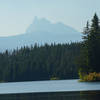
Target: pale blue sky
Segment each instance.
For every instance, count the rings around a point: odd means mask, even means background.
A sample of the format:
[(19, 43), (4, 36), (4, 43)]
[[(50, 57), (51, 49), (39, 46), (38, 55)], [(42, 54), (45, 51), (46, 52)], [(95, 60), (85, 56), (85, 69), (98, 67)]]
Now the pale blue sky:
[(43, 18), (43, 17), (48, 19), (54, 23), (55, 22), (59, 22), (59, 21), (64, 23), (65, 24), (70, 26), (81, 32), (86, 23), (86, 22), (88, 19), (90, 20), (95, 12), (97, 12), (98, 16), (100, 16), (100, 0), (0, 0), (0, 36), (4, 36), (20, 34), (25, 32), (27, 28), (32, 22), (35, 16), (38, 16), (39, 18)]

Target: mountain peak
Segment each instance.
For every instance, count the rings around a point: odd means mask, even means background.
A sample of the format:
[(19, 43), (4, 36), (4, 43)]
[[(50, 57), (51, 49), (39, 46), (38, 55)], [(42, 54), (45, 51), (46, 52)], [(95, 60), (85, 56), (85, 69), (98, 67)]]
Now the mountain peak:
[(38, 17), (36, 15), (34, 18), (34, 22), (37, 22), (38, 21)]
[(56, 35), (59, 34), (67, 34), (74, 33), (78, 33), (78, 31), (77, 31), (71, 27), (64, 24), (62, 22), (52, 23), (47, 19), (45, 18), (39, 18), (36, 16), (35, 15), (33, 22), (28, 28), (26, 31), (26, 33), (42, 32), (44, 32), (55, 33)]
[(26, 31), (26, 33), (30, 33), (40, 31), (48, 31), (45, 29), (49, 27), (50, 25), (51, 27), (51, 22), (45, 18), (39, 18), (36, 16), (35, 16), (32, 24), (30, 24), (30, 25)]
[(32, 24), (50, 24), (51, 22), (45, 18), (39, 18), (36, 16), (35, 16)]

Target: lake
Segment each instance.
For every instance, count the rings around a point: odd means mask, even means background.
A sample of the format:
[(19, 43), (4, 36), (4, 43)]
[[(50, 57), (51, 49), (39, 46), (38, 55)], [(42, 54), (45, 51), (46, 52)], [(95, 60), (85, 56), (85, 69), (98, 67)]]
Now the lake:
[(41, 81), (25, 82), (18, 82), (4, 83), (0, 83), (0, 100), (99, 100), (100, 96), (100, 82), (78, 82), (78, 80), (56, 80), (52, 81)]

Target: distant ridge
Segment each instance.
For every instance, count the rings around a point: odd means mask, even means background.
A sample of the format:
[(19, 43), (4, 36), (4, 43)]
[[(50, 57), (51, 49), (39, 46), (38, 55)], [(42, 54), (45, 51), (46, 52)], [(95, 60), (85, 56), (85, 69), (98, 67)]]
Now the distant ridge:
[(72, 42), (70, 41), (74, 42), (81, 41), (81, 33), (77, 31), (71, 27), (68, 26), (60, 22), (56, 23), (52, 23), (48, 20), (44, 18), (39, 19), (38, 17), (35, 17), (33, 23), (29, 26), (24, 34), (14, 36), (4, 37), (0, 37), (0, 50), (3, 51), (7, 49), (14, 49), (18, 47), (19, 49), (22, 46), (28, 45), (26, 46), (34, 45), (36, 43), (41, 44), (39, 45), (46, 43), (50, 44), (51, 43), (61, 43)]

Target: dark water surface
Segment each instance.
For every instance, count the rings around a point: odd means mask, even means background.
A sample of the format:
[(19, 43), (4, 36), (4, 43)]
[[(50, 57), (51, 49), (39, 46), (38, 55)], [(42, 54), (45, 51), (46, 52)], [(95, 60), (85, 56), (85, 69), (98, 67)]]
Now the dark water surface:
[(100, 91), (86, 91), (88, 92), (85, 91), (83, 92), (58, 92), (44, 93), (32, 93), (18, 94), (12, 94), (0, 95), (0, 100), (100, 100)]

